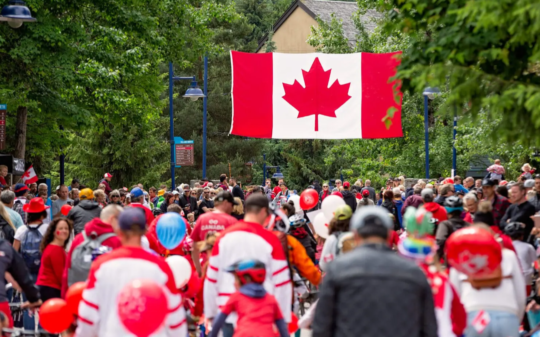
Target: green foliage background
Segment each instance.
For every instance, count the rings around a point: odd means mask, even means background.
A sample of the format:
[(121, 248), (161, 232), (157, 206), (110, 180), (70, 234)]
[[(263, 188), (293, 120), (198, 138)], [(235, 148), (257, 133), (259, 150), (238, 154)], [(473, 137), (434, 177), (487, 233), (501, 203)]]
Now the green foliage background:
[[(452, 121), (454, 113), (458, 114), (458, 173), (463, 175), (471, 163), (483, 156), (500, 157), (508, 168), (510, 177), (517, 175), (523, 162), (533, 161), (540, 118), (538, 63), (539, 58), (537, 17), (540, 11), (533, 0), (470, 1), (460, 0), (357, 0), (360, 10), (354, 15), (358, 42), (351, 46), (343, 33), (342, 23), (334, 17), (313, 30), (307, 42), (323, 53), (379, 52), (404, 51), (398, 77), (402, 80), (404, 93), (402, 115), (404, 137), (399, 139), (357, 140), (258, 140), (228, 135), (231, 115), (229, 50), (254, 51), (260, 40), (291, 4), (291, 0), (153, 0), (100, 0), (94, 1), (28, 0), (27, 4), (39, 21), (16, 30), (0, 24), (0, 102), (8, 104), (6, 153), (14, 152), (17, 106), (28, 107), (28, 121), (26, 161), (33, 164), (39, 175), (52, 178), (54, 186), (59, 182), (58, 158), (62, 152), (66, 154), (66, 182), (75, 177), (94, 188), (105, 171), (114, 174), (112, 186), (128, 186), (140, 182), (146, 185), (170, 184), (170, 157), (168, 102), (168, 62), (172, 60), (176, 76), (196, 76), (202, 88), (203, 56), (209, 56), (208, 141), (207, 176), (215, 179), (223, 172), (238, 177), (246, 184), (262, 183), (263, 152), (267, 155), (267, 164), (280, 166), (291, 188), (302, 189), (315, 179), (322, 181), (343, 176), (349, 180), (370, 179), (380, 186), (387, 177), (403, 174), (410, 177), (424, 177), (424, 129), (422, 89), (426, 86), (438, 86), (444, 92), (429, 104), (430, 114), (429, 124), (431, 177), (448, 176), (452, 165)], [(195, 166), (176, 169), (177, 183), (202, 178), (202, 101), (192, 102), (180, 97), (190, 84), (184, 81), (175, 83), (174, 114), (175, 135), (195, 141)], [(376, 9), (384, 15), (373, 33), (366, 30), (359, 18), (368, 9)], [(266, 51), (274, 51), (275, 45), (267, 44)]]

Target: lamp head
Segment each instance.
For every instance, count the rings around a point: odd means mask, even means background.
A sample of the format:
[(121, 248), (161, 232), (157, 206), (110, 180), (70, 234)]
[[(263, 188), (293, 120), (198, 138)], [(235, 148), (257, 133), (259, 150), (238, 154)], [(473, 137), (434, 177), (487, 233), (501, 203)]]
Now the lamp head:
[(9, 26), (16, 29), (21, 27), (24, 22), (33, 22), (38, 21), (32, 17), (31, 13), (25, 2), (20, 0), (11, 0), (7, 5), (3, 7), (0, 13), (0, 21), (8, 22)]
[(187, 89), (187, 90), (184, 96), (182, 97), (186, 98), (190, 98), (192, 101), (196, 101), (200, 98), (204, 98), (205, 96), (202, 90), (197, 86), (197, 82), (196, 81), (192, 81), (194, 82), (191, 82), (191, 87)]
[(437, 96), (435, 95), (440, 94), (440, 90), (436, 87), (426, 87), (423, 92), (423, 95), (428, 97), (428, 99), (432, 100)]

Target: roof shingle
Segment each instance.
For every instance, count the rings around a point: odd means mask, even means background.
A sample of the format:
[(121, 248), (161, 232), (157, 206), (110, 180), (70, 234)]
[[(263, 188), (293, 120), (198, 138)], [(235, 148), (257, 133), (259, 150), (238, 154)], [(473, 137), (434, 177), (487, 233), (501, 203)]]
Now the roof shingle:
[[(354, 45), (356, 42), (356, 38), (357, 30), (355, 26), (353, 18), (358, 9), (357, 3), (354, 1), (332, 1), (310, 0), (302, 0), (303, 4), (318, 17), (329, 24), (331, 20), (331, 14), (334, 13), (336, 18), (342, 21), (344, 35), (348, 40), (350, 45)], [(375, 18), (380, 18), (381, 14), (373, 10), (368, 10), (366, 14), (361, 16), (360, 19), (370, 33), (376, 28), (376, 23), (372, 21)]]

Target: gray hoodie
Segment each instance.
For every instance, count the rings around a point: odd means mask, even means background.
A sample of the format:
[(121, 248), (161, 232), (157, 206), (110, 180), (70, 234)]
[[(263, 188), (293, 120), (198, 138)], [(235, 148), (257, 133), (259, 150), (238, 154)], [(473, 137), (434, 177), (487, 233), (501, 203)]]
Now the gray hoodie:
[(101, 208), (98, 203), (92, 200), (82, 200), (79, 204), (71, 209), (67, 217), (67, 218), (72, 220), (74, 223), (74, 229), (75, 235), (79, 234), (84, 228), (85, 224), (97, 217), (99, 217), (101, 213)]

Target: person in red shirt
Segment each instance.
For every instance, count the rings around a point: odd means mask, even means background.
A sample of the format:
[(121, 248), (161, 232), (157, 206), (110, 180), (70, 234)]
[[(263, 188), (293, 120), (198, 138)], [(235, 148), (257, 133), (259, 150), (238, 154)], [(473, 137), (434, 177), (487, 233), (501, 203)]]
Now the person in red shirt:
[[(84, 228), (84, 231), (88, 237), (93, 234), (94, 234), (98, 237), (104, 234), (114, 233), (114, 229), (118, 227), (118, 218), (123, 209), (120, 205), (111, 204), (104, 208), (101, 213), (100, 218), (96, 218), (86, 224)], [(75, 237), (67, 255), (67, 260), (63, 271), (62, 282), (62, 298), (64, 298), (68, 288), (68, 280), (69, 270), (71, 267), (71, 259), (74, 249), (85, 241), (82, 233), (78, 233)], [(121, 242), (117, 236), (113, 236), (103, 241), (102, 245), (115, 249), (121, 246)]]
[[(177, 255), (186, 256), (187, 252), (185, 251), (184, 242), (187, 238), (177, 247), (171, 250), (167, 250), (159, 241), (157, 237), (156, 227), (159, 220), (163, 213), (156, 218), (151, 223), (148, 228), (148, 232), (146, 236), (149, 242), (150, 248), (157, 253), (163, 256), (170, 255)], [(184, 212), (180, 206), (176, 204), (172, 204), (167, 207), (167, 212), (174, 212), (179, 214), (183, 216)], [(191, 228), (184, 218), (186, 226), (186, 232), (188, 236), (193, 232)]]
[(42, 253), (41, 263), (36, 283), (40, 290), (41, 296), (43, 301), (53, 298), (61, 298), (62, 278), (66, 263), (66, 248), (70, 238), (70, 235), (73, 229), (73, 223), (69, 220), (65, 218), (56, 218), (48, 227), (41, 243), (40, 249)]
[(278, 182), (277, 186), (274, 187), (273, 192), (273, 197), (274, 199), (276, 195), (277, 197), (277, 194), (281, 192), (282, 190), (280, 186), (284, 183), (284, 180), (283, 179), (279, 179)]
[(130, 192), (131, 202), (128, 206), (142, 209), (145, 213), (146, 218), (147, 222), (147, 226), (151, 224), (155, 217), (154, 216), (152, 210), (144, 205), (144, 193), (142, 189), (138, 187), (134, 187)]
[(200, 256), (200, 252), (197, 243), (204, 241), (209, 233), (218, 233), (235, 224), (239, 221), (231, 216), (232, 211), (234, 206), (238, 204), (232, 195), (230, 191), (223, 191), (218, 194), (214, 200), (214, 211), (209, 213), (204, 213), (198, 218), (195, 226), (190, 236), (193, 241), (192, 259), (199, 276), (202, 275)]
[(0, 165), (0, 184), (4, 186), (7, 186), (7, 181), (6, 183), (5, 177), (7, 177), (8, 173), (8, 167), (5, 165)]
[(446, 209), (434, 201), (434, 194), (433, 189), (427, 188), (422, 190), (421, 195), (422, 199), (424, 202), (424, 208), (428, 211), (432, 213), (432, 218), (434, 225), (434, 230), (436, 231), (440, 223), (444, 221), (448, 220), (448, 215)]
[(257, 260), (251, 259), (239, 261), (228, 268), (227, 272), (233, 273), (235, 277), (235, 285), (237, 292), (233, 293), (214, 319), (213, 324), (213, 329), (208, 337), (217, 337), (220, 330), (229, 314), (236, 312), (238, 316), (238, 320), (234, 334), (235, 337), (249, 337), (253, 336), (262, 337), (274, 337), (275, 335), (273, 328), (274, 323), (278, 329), (280, 337), (285, 337), (289, 336), (288, 329), (278, 304), (274, 296), (268, 294), (262, 284), (266, 278), (266, 269), (265, 264)]

